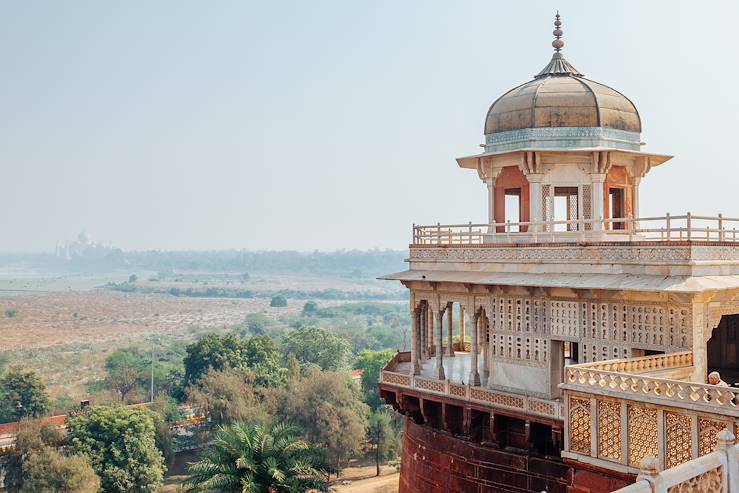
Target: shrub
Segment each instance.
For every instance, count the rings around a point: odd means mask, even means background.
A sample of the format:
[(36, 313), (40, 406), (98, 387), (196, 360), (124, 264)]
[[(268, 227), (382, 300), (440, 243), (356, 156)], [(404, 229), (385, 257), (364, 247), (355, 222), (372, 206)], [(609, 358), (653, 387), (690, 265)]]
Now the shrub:
[(5, 316), (8, 318), (14, 318), (17, 314), (17, 310), (12, 308), (10, 309), (6, 309), (5, 312)]
[(270, 305), (272, 307), (287, 307), (288, 305), (287, 299), (283, 296), (279, 295), (272, 297)]

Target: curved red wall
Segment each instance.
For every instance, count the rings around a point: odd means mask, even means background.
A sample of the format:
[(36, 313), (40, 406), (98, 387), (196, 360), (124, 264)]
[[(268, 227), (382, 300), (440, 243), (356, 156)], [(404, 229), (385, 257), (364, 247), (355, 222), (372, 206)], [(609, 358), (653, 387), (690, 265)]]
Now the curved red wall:
[(406, 417), (399, 493), (444, 493), (541, 492), (554, 493), (577, 492), (606, 493), (630, 484), (633, 480), (609, 477), (592, 471), (575, 470), (561, 461), (530, 456), (524, 452), (518, 453), (477, 444), (434, 429), (426, 425), (419, 425)]

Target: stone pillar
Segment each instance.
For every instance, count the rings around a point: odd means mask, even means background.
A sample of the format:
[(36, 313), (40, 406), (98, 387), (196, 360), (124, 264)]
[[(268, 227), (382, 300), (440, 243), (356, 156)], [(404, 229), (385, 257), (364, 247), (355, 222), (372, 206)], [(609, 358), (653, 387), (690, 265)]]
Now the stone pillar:
[[(530, 208), (529, 221), (534, 223), (543, 222), (542, 188), (542, 181), (543, 175), (539, 174), (530, 174), (526, 176), (529, 183), (529, 198)], [(532, 226), (527, 230), (531, 232), (541, 231), (545, 229), (538, 226)]]
[(605, 174), (591, 174), (591, 178), (592, 184), (591, 188), (592, 192), (592, 200), (591, 205), (592, 213), (592, 217), (596, 222), (593, 223), (593, 230), (599, 231), (604, 229), (602, 221), (604, 218), (604, 184), (606, 176)]
[(453, 346), (453, 303), (448, 303), (446, 308), (447, 312), (447, 317), (448, 349), (448, 357), (455, 357), (455, 354)]
[(479, 330), (478, 330), (480, 318), (478, 311), (473, 308), (471, 320), (472, 324), (471, 331), (472, 336), (470, 357), (471, 359), (471, 365), (468, 385), (476, 386), (480, 386), (480, 376), (478, 370), (478, 353), (479, 349), (478, 340)]
[(428, 358), (427, 349), (427, 334), (426, 315), (425, 304), (421, 302), (418, 308), (419, 333), (420, 358), (422, 363)]
[[(495, 223), (495, 178), (487, 178), (486, 183), (488, 190), (488, 223), (491, 225)], [(489, 232), (493, 233), (495, 232), (493, 228), (490, 228)]]
[(486, 315), (482, 315), (480, 319), (481, 346), (482, 352), (483, 365), (483, 369), (481, 377), (482, 385), (486, 386), (488, 384), (489, 374), (490, 376), (489, 367), (489, 347), (487, 339), (488, 327), (488, 320)]
[(436, 343), (436, 377), (440, 380), (445, 380), (445, 374), (443, 364), (443, 319), (444, 311), (440, 308), (436, 313), (437, 318), (436, 319), (438, 326), (438, 337)]
[(693, 381), (699, 383), (706, 383), (708, 367), (707, 364), (707, 341), (710, 337), (710, 333), (707, 338), (705, 334), (707, 321), (705, 315), (705, 303), (702, 301), (692, 303), (692, 328), (693, 350), (693, 369), (694, 367)]
[(460, 312), (459, 331), (459, 335), (460, 349), (464, 352), (465, 342), (465, 310), (464, 306), (460, 304)]
[(411, 361), (412, 373), (416, 375), (420, 374), (420, 367), (419, 358), (420, 354), (419, 335), (419, 310), (414, 306), (411, 311), (411, 320), (412, 324), (411, 329)]
[(434, 322), (435, 321), (434, 312), (429, 303), (428, 308), (427, 318), (428, 322), (428, 337), (429, 357), (432, 349), (435, 345)]

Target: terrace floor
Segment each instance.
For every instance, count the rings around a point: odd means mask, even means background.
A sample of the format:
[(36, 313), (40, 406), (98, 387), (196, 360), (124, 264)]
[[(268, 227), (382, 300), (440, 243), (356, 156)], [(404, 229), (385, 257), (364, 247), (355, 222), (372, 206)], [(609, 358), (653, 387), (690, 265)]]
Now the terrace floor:
[[(467, 352), (456, 352), (454, 357), (443, 356), (443, 365), (446, 378), (455, 383), (468, 383), (471, 366), (471, 354)], [(420, 376), (428, 378), (435, 378), (436, 374), (436, 358), (424, 362)], [(411, 374), (411, 362), (401, 362), (392, 370), (393, 372)], [(478, 371), (482, 377), (483, 362), (481, 357), (478, 357)]]

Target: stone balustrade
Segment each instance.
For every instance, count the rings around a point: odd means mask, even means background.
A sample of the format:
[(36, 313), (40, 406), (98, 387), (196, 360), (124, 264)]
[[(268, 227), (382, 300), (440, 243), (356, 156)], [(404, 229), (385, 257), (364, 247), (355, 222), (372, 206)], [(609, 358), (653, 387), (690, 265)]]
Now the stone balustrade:
[(689, 212), (684, 215), (668, 215), (658, 217), (560, 220), (543, 222), (474, 223), (443, 225), (439, 223), (435, 225), (413, 225), (412, 245), (436, 245), (475, 244), (505, 242), (525, 242), (540, 243), (570, 241), (691, 241), (730, 242), (734, 243), (738, 241), (736, 228), (739, 223), (739, 218), (724, 217), (720, 213), (716, 216), (704, 216), (694, 215)]
[(567, 366), (565, 373), (565, 383), (559, 385), (564, 393), (565, 419), (565, 444), (563, 456), (594, 465), (636, 474), (641, 460), (650, 455), (656, 457), (659, 470), (676, 466), (710, 453), (716, 445), (718, 432), (726, 428), (736, 433), (739, 417), (737, 398), (739, 389), (654, 377), (648, 373), (674, 372), (686, 368), (692, 371), (692, 356), (686, 353)]
[[(382, 370), (380, 383), (446, 396), (495, 407), (499, 407), (518, 411), (524, 413), (557, 419), (563, 419), (562, 403), (557, 400), (549, 400), (518, 394), (458, 383), (448, 380), (440, 380), (386, 370)], [(386, 368), (395, 368), (390, 363)]]
[(718, 434), (716, 447), (715, 451), (664, 471), (660, 472), (655, 458), (651, 456), (646, 457), (640, 464), (641, 472), (634, 484), (618, 490), (614, 493), (675, 493), (690, 492), (713, 493), (739, 493), (739, 446), (735, 444), (735, 437), (729, 430), (723, 430)]

